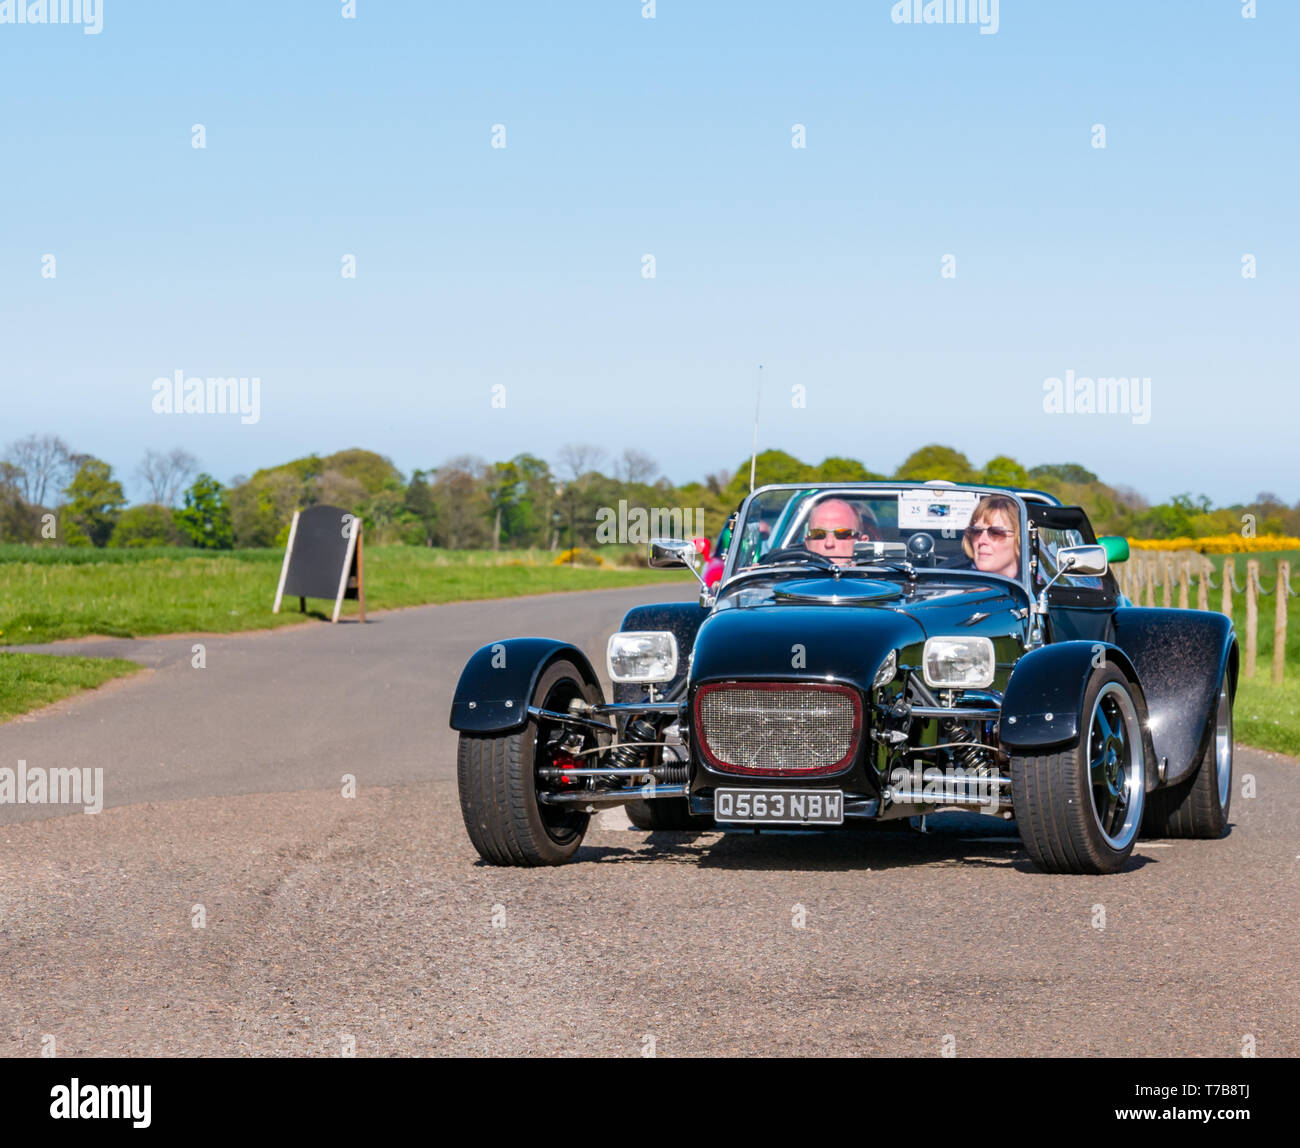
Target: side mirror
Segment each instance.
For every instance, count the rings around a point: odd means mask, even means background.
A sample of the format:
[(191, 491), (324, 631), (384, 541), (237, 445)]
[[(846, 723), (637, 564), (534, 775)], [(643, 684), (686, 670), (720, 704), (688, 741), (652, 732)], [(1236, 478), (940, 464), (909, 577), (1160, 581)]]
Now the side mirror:
[(677, 568), (686, 567), (694, 569), (697, 554), (695, 546), (691, 541), (661, 538), (649, 540), (648, 565), (653, 568)]
[(1060, 548), (1056, 554), (1056, 567), (1063, 574), (1093, 576), (1104, 575), (1108, 569), (1108, 556), (1106, 548), (1102, 545), (1083, 545)]
[(1097, 540), (1105, 551), (1109, 563), (1113, 564), (1126, 561), (1130, 558), (1130, 547), (1127, 539), (1120, 536), (1103, 536)]

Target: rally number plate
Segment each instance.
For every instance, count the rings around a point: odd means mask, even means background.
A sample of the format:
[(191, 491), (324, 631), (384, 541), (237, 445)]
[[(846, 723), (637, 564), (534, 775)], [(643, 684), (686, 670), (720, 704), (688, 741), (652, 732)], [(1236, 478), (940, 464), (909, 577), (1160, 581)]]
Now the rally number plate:
[(844, 800), (842, 790), (794, 789), (784, 790), (719, 788), (714, 793), (714, 820), (736, 823), (815, 825), (841, 825), (844, 818)]

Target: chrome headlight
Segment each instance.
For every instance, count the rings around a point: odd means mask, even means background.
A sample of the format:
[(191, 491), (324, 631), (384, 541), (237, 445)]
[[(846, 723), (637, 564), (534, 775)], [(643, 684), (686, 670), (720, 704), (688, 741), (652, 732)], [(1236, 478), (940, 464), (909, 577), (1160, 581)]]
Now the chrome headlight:
[(949, 637), (930, 637), (925, 644), (923, 654), (923, 677), (928, 686), (945, 689), (986, 688), (994, 683), (995, 661), (992, 641), (988, 637), (976, 636)]
[(611, 680), (617, 683), (648, 683), (669, 681), (677, 674), (678, 650), (675, 635), (669, 631), (630, 631), (612, 634), (607, 645), (607, 667)]
[(891, 650), (877, 671), (873, 681), (873, 688), (880, 688), (892, 681), (896, 675), (897, 669), (897, 650)]

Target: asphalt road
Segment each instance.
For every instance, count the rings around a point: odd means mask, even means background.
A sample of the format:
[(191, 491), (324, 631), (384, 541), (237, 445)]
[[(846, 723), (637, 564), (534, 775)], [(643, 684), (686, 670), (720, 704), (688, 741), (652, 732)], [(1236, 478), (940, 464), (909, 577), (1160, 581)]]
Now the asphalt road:
[[(814, 836), (649, 834), (605, 826), (590, 834), (575, 863), (553, 870), (496, 869), (480, 864), (460, 824), (447, 713), (457, 671), (470, 651), (494, 637), (541, 633), (574, 638), (601, 667), (605, 637), (632, 603), (688, 596), (689, 587), (671, 586), (424, 608), (381, 614), (372, 622), (230, 637), (62, 643), (47, 650), (133, 656), (153, 671), (0, 727), (0, 765), (103, 767), (107, 810), (94, 816), (54, 806), (0, 806), (0, 1055), (38, 1055), (51, 1038), (58, 1055), (338, 1055), (352, 1042), (358, 1055), (472, 1054), (753, 1055), (1239, 1055), (1248, 1037), (1260, 1056), (1300, 1056), (1300, 974), (1297, 970), (1300, 764), (1238, 746), (1232, 834), (1219, 842), (1141, 842), (1128, 869), (1112, 877), (1056, 877), (1034, 871), (1010, 826), (973, 816), (932, 817), (926, 836), (901, 828)], [(192, 667), (194, 642), (205, 645), (206, 669)], [(357, 777), (356, 797), (341, 796), (343, 774)], [(1244, 775), (1253, 775), (1255, 798), (1242, 798)]]

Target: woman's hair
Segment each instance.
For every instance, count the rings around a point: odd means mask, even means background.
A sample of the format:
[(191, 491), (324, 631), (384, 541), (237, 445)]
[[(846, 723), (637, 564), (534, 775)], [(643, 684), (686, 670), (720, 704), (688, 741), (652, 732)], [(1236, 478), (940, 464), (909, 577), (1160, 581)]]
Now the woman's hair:
[[(999, 514), (1004, 515), (1012, 530), (1017, 568), (1019, 572), (1021, 557), (1021, 544), (1019, 530), (1020, 515), (1018, 503), (1010, 497), (1003, 495), (991, 495), (983, 498), (977, 505), (970, 519), (970, 525), (975, 525)], [(963, 531), (962, 546), (965, 554), (973, 560), (975, 556), (972, 544), (968, 536)]]

